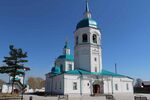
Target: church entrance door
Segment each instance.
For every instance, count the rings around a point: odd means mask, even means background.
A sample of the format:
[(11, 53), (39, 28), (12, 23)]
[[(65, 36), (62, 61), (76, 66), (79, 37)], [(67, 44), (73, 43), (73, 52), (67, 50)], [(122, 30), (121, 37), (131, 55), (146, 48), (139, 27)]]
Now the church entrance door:
[(103, 81), (95, 80), (93, 83), (93, 94), (95, 95), (99, 95), (104, 93), (103, 88), (104, 88), (103, 85)]
[(96, 84), (94, 85), (93, 86), (93, 94), (96, 95), (100, 94), (100, 85)]

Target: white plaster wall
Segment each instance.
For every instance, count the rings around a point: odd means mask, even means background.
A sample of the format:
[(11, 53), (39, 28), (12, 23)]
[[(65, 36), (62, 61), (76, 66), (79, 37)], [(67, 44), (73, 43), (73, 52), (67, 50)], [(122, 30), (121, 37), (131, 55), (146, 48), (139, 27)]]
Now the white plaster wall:
[(49, 77), (49, 79), (47, 76), (46, 81), (46, 85), (45, 92), (55, 94), (63, 94), (64, 92), (64, 75), (62, 74), (60, 75), (58, 75), (53, 77)]
[[(76, 65), (75, 68), (79, 67), (78, 68), (86, 70), (91, 72), (95, 72), (95, 67), (97, 67), (97, 72), (100, 72), (102, 68), (102, 62), (99, 50), (99, 47), (95, 46), (96, 47), (88, 45), (86, 45), (82, 46), (84, 45), (80, 46), (76, 48), (78, 51), (79, 52), (75, 52), (75, 61)], [(96, 57), (96, 62), (95, 60)]]
[[(122, 87), (121, 85), (122, 88), (123, 93), (124, 92), (133, 93), (133, 80), (128, 78), (121, 78), (122, 85), (121, 83)], [(127, 85), (128, 83), (128, 87), (129, 87), (127, 91)]]
[(2, 93), (11, 93), (12, 89), (12, 86), (11, 85), (3, 84), (2, 89)]
[(50, 79), (49, 74), (46, 74), (45, 89), (45, 92), (48, 93), (52, 92), (51, 91), (51, 85), (52, 81), (51, 83), (51, 77)]
[[(121, 77), (112, 77), (114, 78), (110, 77), (108, 78), (104, 78), (104, 92), (105, 94), (118, 93), (133, 93), (133, 80), (129, 78)], [(115, 84), (118, 84), (118, 90), (115, 89)], [(129, 88), (127, 91), (127, 85), (125, 84), (128, 84)]]
[[(86, 28), (81, 28), (77, 30), (74, 34), (75, 36), (74, 35), (75, 39), (75, 44), (76, 42), (76, 38), (78, 35), (78, 45), (75, 45), (74, 56), (75, 54), (75, 68), (78, 68), (86, 70), (91, 72), (95, 72), (95, 67), (97, 67), (97, 72), (101, 71), (102, 67), (102, 61), (101, 52), (101, 48), (99, 47), (101, 43), (100, 44), (101, 39), (100, 41), (101, 37), (99, 36), (101, 36), (100, 31), (96, 29), (88, 27), (84, 27)], [(86, 33), (88, 36), (88, 42), (84, 43), (82, 41), (82, 35)], [(97, 43), (93, 43), (93, 38), (92, 40), (93, 34), (96, 34), (97, 36)], [(96, 56), (97, 61), (95, 62), (94, 60)]]
[(52, 78), (52, 82), (50, 83), (52, 83), (51, 88), (52, 86), (52, 92), (58, 94), (63, 94), (64, 92), (64, 78), (63, 80), (64, 76), (63, 74), (60, 75), (58, 75)]
[[(113, 93), (117, 93), (122, 92), (122, 90), (121, 87), (122, 89), (121, 85), (120, 78), (113, 78)], [(119, 85), (118, 86), (118, 90), (115, 89), (115, 84)]]
[[(80, 92), (80, 76), (78, 75), (64, 75), (64, 94), (79, 94)], [(77, 90), (73, 90), (73, 82), (77, 82)]]
[[(88, 95), (92, 94), (93, 90), (92, 86), (94, 81), (98, 79), (89, 78), (85, 76), (82, 77), (79, 75), (61, 74), (63, 75), (59, 75), (52, 78), (47, 79), (46, 77), (46, 88), (48, 88), (44, 91), (57, 94), (77, 94), (81, 95), (81, 94), (83, 95), (88, 94)], [(113, 94), (122, 93), (133, 93), (133, 80), (128, 78), (122, 77), (102, 77), (104, 78), (99, 80), (101, 81), (102, 79), (104, 83), (104, 94), (110, 94), (115, 93)], [(77, 82), (77, 90), (73, 90), (73, 82)], [(118, 90), (115, 90), (115, 84), (118, 84)], [(127, 90), (126, 85), (127, 83), (129, 87), (129, 90)], [(61, 90), (60, 87), (60, 81), (61, 83)], [(54, 86), (57, 85), (56, 87)]]
[(112, 94), (112, 80), (111, 82), (112, 78), (104, 78), (104, 94)]
[[(90, 84), (89, 80), (82, 80), (82, 93), (87, 94), (91, 94), (92, 90), (91, 92), (91, 82)], [(88, 86), (88, 84), (89, 84), (89, 85)]]
[[(12, 90), (12, 84), (3, 84), (2, 89), (2, 93), (11, 93)], [(18, 85), (14, 85), (14, 88), (13, 89), (19, 89), (17, 90), (21, 91)]]
[[(85, 78), (80, 76), (81, 75), (71, 75), (67, 74), (69, 75), (66, 74), (64, 77), (65, 79), (64, 83), (65, 82), (64, 88), (65, 87), (64, 93), (67, 94), (73, 94), (86, 95), (90, 95), (93, 90), (91, 90), (91, 86), (92, 86), (90, 82), (91, 81), (87, 79), (83, 79)], [(77, 82), (77, 90), (73, 90), (73, 82)]]
[[(100, 58), (102, 58), (100, 56), (99, 47), (95, 46), (92, 46), (91, 49), (91, 59), (90, 57), (91, 65), (91, 72), (95, 72), (95, 67), (97, 67), (97, 72), (100, 72), (101, 66), (100, 66), (102, 62), (100, 62)], [(95, 60), (96, 57), (96, 62)]]
[[(74, 53), (74, 58), (75, 56), (74, 61), (75, 65), (75, 69), (79, 69), (77, 68), (83, 69), (89, 71), (91, 70), (90, 65), (90, 48), (88, 43), (90, 43), (90, 36), (87, 34), (90, 34), (90, 30), (89, 32), (90, 28), (88, 27), (86, 28), (81, 28), (75, 31), (74, 36), (75, 41), (75, 45), (74, 50), (75, 48)], [(82, 41), (82, 36), (85, 32), (88, 36), (88, 42), (84, 43)], [(78, 45), (76, 45), (76, 37), (78, 37)]]
[(78, 46), (75, 51), (75, 64), (76, 62), (75, 68), (78, 69), (78, 68), (83, 69), (89, 71), (91, 71), (90, 62), (91, 64), (90, 59), (90, 49), (89, 45), (80, 45), (82, 46)]
[[(113, 78), (113, 93), (133, 93), (133, 80), (128, 78)], [(115, 89), (115, 84), (118, 84), (118, 90)], [(127, 88), (126, 84), (130, 85), (129, 86), (129, 90), (127, 90)]]

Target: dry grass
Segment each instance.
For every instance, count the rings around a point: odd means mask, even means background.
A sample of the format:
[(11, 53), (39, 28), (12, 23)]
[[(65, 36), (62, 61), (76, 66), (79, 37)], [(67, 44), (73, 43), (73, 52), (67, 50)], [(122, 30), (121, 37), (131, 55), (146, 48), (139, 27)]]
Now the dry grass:
[(12, 93), (14, 94), (6, 93), (0, 93), (0, 97), (19, 97), (19, 94), (18, 94)]

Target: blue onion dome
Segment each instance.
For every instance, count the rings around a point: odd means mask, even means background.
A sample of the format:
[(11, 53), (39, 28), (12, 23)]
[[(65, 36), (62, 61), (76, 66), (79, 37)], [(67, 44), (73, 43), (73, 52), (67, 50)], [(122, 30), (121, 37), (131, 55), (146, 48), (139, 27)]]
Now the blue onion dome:
[(98, 28), (98, 26), (95, 20), (92, 19), (91, 13), (89, 7), (88, 0), (86, 0), (86, 8), (84, 14), (84, 18), (77, 24), (76, 29), (77, 31), (77, 29), (87, 27)]
[(94, 20), (90, 18), (85, 18), (83, 19), (77, 24), (76, 29), (77, 31), (77, 29), (87, 27), (98, 28), (97, 22)]
[(51, 71), (52, 73), (56, 74), (60, 74), (61, 72), (60, 67), (56, 66), (52, 68)]

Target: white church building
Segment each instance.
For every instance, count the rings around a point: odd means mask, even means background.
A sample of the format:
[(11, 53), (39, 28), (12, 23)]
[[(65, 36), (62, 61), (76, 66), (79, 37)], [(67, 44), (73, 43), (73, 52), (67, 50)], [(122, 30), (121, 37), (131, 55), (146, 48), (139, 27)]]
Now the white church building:
[(105, 70), (102, 67), (102, 57), (101, 38), (101, 34), (97, 24), (95, 20), (92, 19), (90, 9), (89, 11), (88, 1), (86, 4), (86, 10), (84, 14), (84, 18), (77, 24), (76, 29), (74, 33), (74, 41), (75, 39), (74, 48), (74, 56), (70, 54), (70, 48), (68, 47), (68, 43), (66, 42), (64, 47), (63, 50), (63, 54), (61, 55), (55, 60), (54, 67), (52, 67), (51, 72), (47, 73), (46, 75), (46, 79), (45, 92), (47, 93), (54, 94), (83, 95), (94, 95), (105, 94), (126, 93), (133, 93), (133, 79), (125, 75), (122, 75)]

